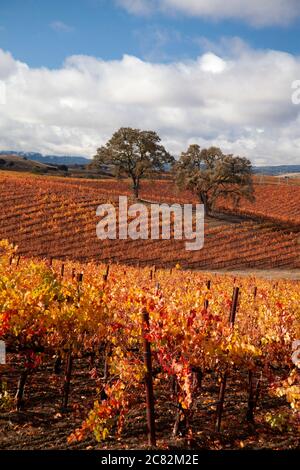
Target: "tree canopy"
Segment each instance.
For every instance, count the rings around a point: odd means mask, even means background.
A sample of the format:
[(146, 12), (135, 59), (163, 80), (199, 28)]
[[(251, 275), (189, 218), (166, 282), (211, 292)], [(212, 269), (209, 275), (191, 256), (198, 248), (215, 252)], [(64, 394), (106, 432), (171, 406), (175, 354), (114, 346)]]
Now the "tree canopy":
[(211, 213), (218, 198), (222, 197), (229, 198), (237, 205), (242, 197), (250, 200), (254, 200), (254, 193), (252, 179), (252, 171), (251, 162), (247, 159), (231, 155), (224, 155), (220, 149), (216, 147), (211, 147), (207, 149), (201, 149), (199, 145), (194, 144), (189, 147), (187, 151), (182, 153), (179, 160), (174, 166), (175, 178), (177, 185), (182, 188), (190, 190), (198, 196), (200, 201), (204, 206), (206, 215)]
[(105, 146), (100, 147), (94, 157), (94, 163), (96, 166), (109, 165), (113, 166), (116, 176), (126, 176), (132, 179), (132, 187), (135, 197), (139, 196), (140, 185), (141, 179), (165, 168), (165, 164), (174, 164), (174, 159), (161, 144), (161, 140), (155, 131), (145, 131), (137, 129), (127, 128), (122, 128), (115, 132)]

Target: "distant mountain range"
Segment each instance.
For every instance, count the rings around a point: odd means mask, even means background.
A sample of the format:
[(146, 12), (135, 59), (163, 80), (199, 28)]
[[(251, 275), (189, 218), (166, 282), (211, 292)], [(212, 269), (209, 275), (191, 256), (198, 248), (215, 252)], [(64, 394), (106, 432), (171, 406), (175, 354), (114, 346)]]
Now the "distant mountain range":
[(278, 166), (265, 166), (259, 167), (253, 166), (253, 171), (257, 174), (262, 174), (276, 176), (283, 174), (285, 174), (300, 173), (300, 165), (282, 165)]
[(79, 156), (65, 156), (47, 155), (45, 156), (39, 153), (31, 152), (6, 151), (0, 151), (0, 155), (15, 155), (26, 158), (30, 160), (35, 161), (46, 164), (59, 165), (68, 165), (66, 166), (75, 165), (85, 165), (90, 163), (90, 160), (88, 158)]
[[(25, 157), (30, 160), (46, 164), (59, 165), (65, 165), (69, 166), (76, 165), (86, 165), (92, 161), (86, 157), (80, 156), (67, 156), (47, 155), (45, 156), (39, 153), (33, 152), (4, 151), (0, 151), (0, 155), (16, 155), (21, 157)], [(253, 168), (254, 173), (258, 174), (262, 174), (275, 176), (285, 174), (300, 173), (300, 165), (283, 165), (279, 166), (263, 166), (259, 167), (255, 166)]]

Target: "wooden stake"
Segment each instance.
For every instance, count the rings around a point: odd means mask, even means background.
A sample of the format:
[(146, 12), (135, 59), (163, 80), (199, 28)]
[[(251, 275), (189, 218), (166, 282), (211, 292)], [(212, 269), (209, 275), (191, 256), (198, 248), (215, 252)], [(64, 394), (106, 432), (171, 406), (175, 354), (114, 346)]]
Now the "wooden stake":
[(151, 347), (150, 343), (146, 338), (146, 333), (149, 329), (149, 313), (144, 309), (142, 317), (143, 346), (144, 354), (144, 363), (146, 370), (145, 377), (146, 399), (147, 422), (148, 434), (148, 440), (149, 446), (156, 446), (155, 419), (154, 399), (153, 386), (152, 363), (151, 351)]
[(254, 299), (256, 299), (257, 295), (257, 290), (258, 290), (256, 286), (255, 285), (253, 293)]
[(222, 415), (223, 411), (225, 394), (227, 379), (228, 374), (225, 370), (223, 377), (222, 376), (219, 392), (217, 410), (216, 429), (217, 432), (220, 432), (221, 427)]
[(73, 360), (71, 351), (69, 351), (69, 352), (66, 359), (66, 364), (64, 382), (63, 386), (62, 405), (62, 409), (63, 411), (67, 411), (68, 401), (69, 397), (70, 385), (72, 370), (72, 366)]
[[(204, 309), (206, 309), (207, 310), (209, 306), (209, 302), (208, 299), (205, 299), (204, 304)], [(211, 286), (211, 282), (209, 279), (206, 284), (207, 289), (210, 290)]]
[(110, 270), (110, 266), (108, 263), (106, 270), (106, 272), (103, 276), (103, 279), (105, 283), (108, 279), (109, 274)]
[(233, 327), (235, 322), (236, 314), (238, 305), (239, 293), (239, 287), (235, 287), (233, 292), (233, 296), (231, 310), (229, 320), (230, 326)]
[(24, 402), (24, 391), (27, 378), (29, 373), (28, 369), (26, 369), (22, 371), (18, 382), (18, 386), (15, 398), (16, 402), (16, 407), (17, 411), (20, 411), (22, 409)]
[[(226, 370), (223, 375), (220, 386), (219, 393), (218, 403), (216, 413), (217, 417), (216, 419), (216, 423), (215, 427), (217, 432), (220, 432), (221, 426), (222, 416), (224, 405), (225, 393), (228, 374), (228, 371)], [(234, 287), (233, 293), (232, 304), (229, 319), (230, 326), (233, 327), (235, 322), (238, 304), (239, 294), (239, 287)]]

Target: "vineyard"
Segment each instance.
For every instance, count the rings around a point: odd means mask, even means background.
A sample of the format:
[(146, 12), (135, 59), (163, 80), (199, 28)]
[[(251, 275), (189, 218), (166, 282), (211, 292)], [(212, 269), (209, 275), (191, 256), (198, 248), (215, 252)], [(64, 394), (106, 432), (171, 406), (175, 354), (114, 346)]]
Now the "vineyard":
[[(291, 184), (255, 184), (256, 200), (254, 204), (242, 203), (238, 209), (231, 207), (223, 201), (219, 201), (219, 210), (227, 213), (226, 218), (207, 218), (205, 224), (205, 245), (202, 251), (186, 252), (183, 240), (111, 240), (99, 241), (95, 234), (96, 225), (99, 220), (96, 216), (96, 208), (100, 204), (109, 202), (117, 206), (119, 195), (130, 195), (130, 187), (128, 181), (98, 180), (84, 180), (68, 178), (41, 177), (2, 172), (0, 176), (0, 194), (1, 200), (0, 223), (0, 238), (9, 240), (18, 245), (20, 255), (30, 257), (69, 259), (85, 262), (89, 261), (114, 262), (144, 266), (173, 267), (178, 261), (183, 268), (220, 270), (227, 269), (236, 270), (253, 268), (260, 269), (295, 269), (300, 267), (299, 225), (300, 221), (300, 186)], [(187, 192), (179, 192), (170, 181), (144, 181), (142, 187), (141, 198), (145, 200), (169, 203), (198, 203), (195, 197)]]
[(300, 119), (300, 0), (74, 0), (70, 1), (0, 0), (0, 195), (0, 463), (3, 470), (15, 464), (20, 470), (46, 464), (89, 467), (118, 466), (133, 470), (145, 465), (194, 465), (206, 470), (230, 465), (230, 469), (259, 466), (266, 470), (292, 467), (300, 449), (300, 139), (297, 131)]
[(0, 418), (1, 422), (0, 443), (1, 449), (78, 448), (144, 448), (149, 444), (164, 448), (192, 447), (217, 449), (228, 448), (299, 448), (300, 398), (299, 354), (295, 340), (300, 339), (300, 296), (299, 281), (268, 281), (252, 277), (242, 278), (184, 271), (178, 265), (172, 270), (109, 264), (30, 260), (19, 257), (14, 246), (2, 241), (0, 264), (0, 340), (5, 341), (7, 349), (7, 364), (1, 366)]

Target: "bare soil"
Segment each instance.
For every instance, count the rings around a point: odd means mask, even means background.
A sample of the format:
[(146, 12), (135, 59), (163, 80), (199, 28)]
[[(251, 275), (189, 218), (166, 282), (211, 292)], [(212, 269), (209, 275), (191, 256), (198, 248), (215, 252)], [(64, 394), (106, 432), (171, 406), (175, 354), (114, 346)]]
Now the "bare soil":
[[(147, 449), (145, 405), (143, 396), (134, 408), (130, 411), (122, 436), (118, 438), (110, 437), (103, 443), (97, 443), (92, 435), (82, 442), (70, 445), (67, 444), (67, 438), (74, 429), (80, 425), (90, 409), (95, 398), (95, 383), (90, 374), (88, 361), (84, 359), (76, 359), (72, 379), (69, 412), (61, 413), (61, 388), (64, 374), (57, 375), (53, 374), (53, 360), (51, 359), (30, 376), (26, 389), (25, 405), (23, 411), (16, 412), (12, 403), (9, 409), (0, 411), (0, 450), (52, 450), (75, 449)], [(256, 412), (254, 425), (247, 423), (245, 417), (247, 406), (247, 374), (236, 373), (230, 375), (227, 389), (222, 428), (222, 433), (217, 433), (214, 429), (216, 403), (218, 395), (217, 377), (212, 374), (205, 376), (201, 388), (197, 394), (191, 420), (191, 425), (194, 437), (189, 445), (196, 449), (299, 449), (300, 445), (299, 433), (295, 427), (279, 429), (270, 427), (265, 420), (266, 412), (291, 414), (289, 408), (283, 399), (269, 397), (264, 381), (261, 394)], [(164, 449), (174, 449), (187, 448), (188, 444), (185, 437), (171, 438), (175, 418), (176, 407), (168, 384), (165, 389), (156, 390), (156, 415), (158, 447)], [(0, 369), (2, 381), (7, 381), (8, 389), (11, 396), (15, 395), (19, 375), (17, 355), (8, 354), (8, 364)]]

